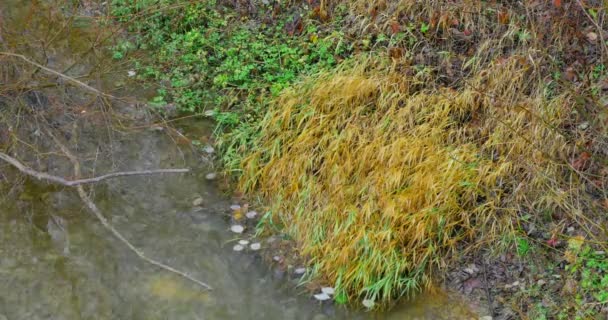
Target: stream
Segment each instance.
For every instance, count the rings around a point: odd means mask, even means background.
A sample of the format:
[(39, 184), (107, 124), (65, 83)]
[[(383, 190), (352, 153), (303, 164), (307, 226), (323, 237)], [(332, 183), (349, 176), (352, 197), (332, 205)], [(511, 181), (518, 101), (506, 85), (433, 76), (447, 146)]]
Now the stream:
[[(104, 14), (95, 1), (63, 1), (1, 0), (0, 5), (0, 51), (17, 53), (121, 99), (101, 99), (72, 81), (44, 71), (16, 58), (0, 60), (0, 110), (3, 114), (0, 130), (0, 149), (2, 145), (2, 127), (22, 137), (11, 150), (22, 160), (37, 170), (64, 177), (73, 176), (69, 161), (57, 153), (52, 141), (41, 134), (41, 118), (60, 133), (72, 149), (77, 151), (87, 177), (118, 171), (170, 168), (191, 168), (190, 173), (137, 176), (109, 179), (88, 188), (92, 198), (113, 226), (146, 255), (181, 270), (213, 287), (211, 291), (202, 290), (198, 285), (143, 261), (116, 238), (86, 208), (75, 190), (24, 177), (3, 162), (0, 166), (0, 320), (29, 319), (381, 319), (476, 319), (465, 302), (443, 295), (424, 294), (399, 306), (389, 313), (367, 313), (315, 301), (294, 276), (273, 269), (262, 261), (263, 242), (261, 251), (233, 252), (233, 245), (241, 238), (231, 232), (228, 218), (232, 201), (219, 187), (219, 180), (207, 180), (206, 175), (215, 171), (213, 157), (192, 146), (191, 140), (213, 143), (213, 122), (198, 118), (190, 118), (159, 126), (140, 101), (148, 101), (153, 90), (139, 85), (128, 75), (129, 65), (111, 59), (104, 38), (117, 26), (105, 25), (94, 17)], [(17, 118), (9, 116), (16, 105), (23, 111)], [(42, 113), (42, 117), (31, 116), (36, 112)]]

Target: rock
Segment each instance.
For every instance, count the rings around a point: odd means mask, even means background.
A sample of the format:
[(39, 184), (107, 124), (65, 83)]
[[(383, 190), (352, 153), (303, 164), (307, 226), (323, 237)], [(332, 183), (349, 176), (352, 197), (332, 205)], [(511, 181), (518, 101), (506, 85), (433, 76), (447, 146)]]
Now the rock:
[(127, 73), (128, 77), (134, 77), (136, 74), (137, 73), (133, 70), (129, 70)]
[(208, 110), (204, 112), (204, 115), (208, 117), (211, 117), (215, 115), (215, 111), (213, 110)]
[(197, 197), (199, 198), (194, 199), (192, 203), (192, 205), (196, 207), (200, 207), (203, 203), (204, 201), (202, 197)]
[(256, 217), (257, 216), (257, 212), (255, 211), (250, 211), (246, 213), (246, 217), (249, 219), (252, 219)]
[(250, 246), (250, 249), (256, 251), (261, 249), (261, 244), (258, 242), (254, 243), (253, 242)]
[(245, 228), (241, 225), (232, 225), (230, 228), (231, 231), (235, 233), (239, 234), (243, 233), (244, 229)]
[(216, 151), (215, 150), (211, 145), (206, 145), (203, 149), (204, 152), (208, 154), (212, 154)]
[(294, 273), (300, 275), (305, 273), (306, 272), (306, 268), (302, 267), (300, 268), (298, 268), (294, 270)]
[(239, 244), (242, 245), (248, 245), (249, 243), (249, 241), (247, 240), (239, 240)]
[(316, 294), (313, 296), (316, 300), (323, 301), (329, 300), (331, 297), (327, 294), (323, 292), (322, 293)]
[(373, 308), (375, 304), (375, 302), (373, 300), (369, 299), (364, 299), (362, 302), (363, 306), (369, 309)]
[(280, 256), (276, 255), (278, 256), (274, 256), (273, 259), (275, 262), (280, 262), (282, 260)]
[(244, 248), (245, 247), (239, 244), (238, 244), (234, 246), (233, 247), (233, 251), (239, 252), (243, 250)]
[(324, 287), (320, 290), (324, 293), (328, 295), (333, 295), (335, 293), (335, 289), (332, 287)]
[(211, 173), (209, 173), (204, 177), (208, 180), (213, 180), (217, 178), (217, 174), (213, 172)]
[(234, 204), (230, 206), (230, 209), (234, 211), (242, 209), (241, 208), (241, 206), (237, 204)]

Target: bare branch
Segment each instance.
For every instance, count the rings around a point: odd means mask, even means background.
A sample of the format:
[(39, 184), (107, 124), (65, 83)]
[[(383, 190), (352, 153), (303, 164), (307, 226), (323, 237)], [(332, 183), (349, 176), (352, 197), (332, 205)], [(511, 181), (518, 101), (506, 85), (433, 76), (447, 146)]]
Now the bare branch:
[(96, 177), (76, 180), (69, 180), (42, 172), (36, 171), (24, 165), (16, 159), (4, 153), (0, 152), (0, 158), (13, 166), (23, 173), (27, 174), (40, 180), (47, 180), (62, 185), (71, 187), (84, 184), (96, 183), (106, 179), (127, 176), (147, 175), (167, 173), (185, 173), (191, 171), (188, 169), (160, 169), (152, 170), (130, 171), (111, 173)]
[(14, 53), (6, 52), (0, 52), (0, 55), (15, 57), (20, 59), (45, 71), (55, 75), (72, 82), (88, 90), (103, 96), (111, 98), (117, 98), (111, 95), (100, 91), (74, 78), (54, 70), (44, 66), (34, 61), (23, 55)]

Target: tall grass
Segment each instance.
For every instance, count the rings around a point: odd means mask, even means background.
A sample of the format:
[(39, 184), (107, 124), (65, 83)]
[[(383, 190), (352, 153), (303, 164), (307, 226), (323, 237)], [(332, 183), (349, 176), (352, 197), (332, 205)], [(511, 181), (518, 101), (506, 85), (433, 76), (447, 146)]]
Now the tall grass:
[(245, 157), (240, 185), (241, 191), (260, 194), (269, 205), (272, 216), (296, 241), (303, 256), (308, 257), (318, 277), (336, 286), (339, 294), (355, 299), (366, 298), (385, 303), (431, 285), (433, 271), (445, 267), (458, 245), (465, 241), (479, 245), (495, 240), (514, 229), (515, 218), (520, 211), (532, 212), (560, 208), (569, 197), (567, 189), (556, 195), (556, 186), (576, 184), (576, 177), (570, 174), (565, 160), (574, 148), (560, 132), (572, 111), (571, 97), (566, 94), (547, 98), (530, 77), (534, 67), (527, 55), (515, 55), (510, 58), (497, 60), (471, 77), (463, 89), (457, 91), (449, 88), (425, 89), (417, 78), (405, 76), (401, 66), (387, 58), (362, 56), (345, 63), (338, 69), (311, 78), (285, 91), (273, 104), (258, 128), (260, 136), (257, 146)]

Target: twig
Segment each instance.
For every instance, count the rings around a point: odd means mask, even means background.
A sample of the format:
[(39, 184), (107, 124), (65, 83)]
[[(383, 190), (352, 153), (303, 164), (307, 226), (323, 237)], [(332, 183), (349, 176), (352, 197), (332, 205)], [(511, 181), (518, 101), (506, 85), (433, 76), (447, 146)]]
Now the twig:
[[(139, 249), (133, 245), (117, 230), (113, 227), (87, 194), (84, 189), (83, 184), (97, 182), (108, 178), (121, 176), (145, 174), (160, 173), (177, 173), (188, 172), (188, 169), (174, 169), (121, 172), (109, 174), (94, 178), (74, 180), (70, 181), (63, 178), (36, 171), (24, 165), (17, 160), (3, 153), (0, 153), (0, 158), (17, 168), (21, 172), (39, 179), (43, 179), (67, 186), (75, 186), (81, 199), (102, 224), (107, 229), (117, 238), (139, 257), (143, 260), (153, 265), (165, 270), (183, 277), (201, 286), (206, 289), (211, 290), (211, 286), (191, 276), (186, 273), (156, 260), (148, 257)], [(80, 164), (76, 158), (52, 133), (48, 132), (51, 137), (73, 164), (75, 177), (81, 177), (81, 172)]]
[(44, 66), (30, 59), (23, 55), (14, 53), (6, 52), (0, 52), (0, 55), (9, 56), (18, 58), (43, 70), (50, 73), (72, 82), (88, 90), (103, 96), (116, 99), (116, 97), (106, 93), (100, 91), (74, 78), (54, 70)]
[(24, 165), (16, 159), (4, 153), (0, 152), (0, 158), (13, 166), (23, 173), (27, 174), (40, 180), (46, 180), (69, 187), (86, 184), (96, 183), (106, 179), (127, 176), (146, 175), (168, 173), (185, 173), (191, 171), (188, 169), (162, 169), (152, 170), (130, 171), (111, 173), (92, 178), (73, 180), (69, 180), (42, 172), (36, 171)]

